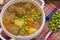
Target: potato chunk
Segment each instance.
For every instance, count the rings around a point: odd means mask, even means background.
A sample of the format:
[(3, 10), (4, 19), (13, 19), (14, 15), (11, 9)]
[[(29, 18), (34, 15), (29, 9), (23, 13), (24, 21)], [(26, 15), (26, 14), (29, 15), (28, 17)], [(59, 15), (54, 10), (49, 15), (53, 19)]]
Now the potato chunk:
[(15, 19), (15, 23), (14, 21), (15, 25), (16, 25), (20, 27), (21, 26), (24, 24), (24, 20), (22, 19)]
[(28, 33), (28, 34), (32, 34), (36, 32), (38, 30), (35, 28), (29, 28)]

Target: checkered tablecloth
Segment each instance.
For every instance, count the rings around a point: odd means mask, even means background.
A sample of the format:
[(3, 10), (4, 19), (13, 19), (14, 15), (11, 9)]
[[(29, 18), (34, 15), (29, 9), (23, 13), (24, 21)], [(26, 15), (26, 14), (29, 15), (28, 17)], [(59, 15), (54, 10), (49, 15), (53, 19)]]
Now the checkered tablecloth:
[[(46, 18), (45, 17), (46, 21), (45, 26), (39, 35), (35, 38), (33, 39), (38, 40), (44, 40), (45, 37), (48, 32), (50, 31), (49, 28), (48, 24), (50, 19), (51, 19), (52, 15), (57, 12), (60, 11), (60, 9), (55, 6), (56, 5), (50, 4), (45, 4), (44, 10)], [(59, 31), (53, 32), (51, 33), (47, 40), (60, 40), (60, 29)]]
[[(46, 21), (45, 26), (42, 30), (40, 34), (35, 38), (31, 39), (34, 40), (44, 40), (45, 37), (48, 32), (50, 31), (48, 25), (49, 21), (53, 14), (59, 11), (60, 11), (60, 9), (55, 6), (56, 5), (50, 4), (45, 4), (44, 9), (45, 14), (46, 18), (45, 17)], [(60, 40), (60, 30), (57, 30), (59, 31), (53, 32), (51, 33), (47, 40)], [(10, 37), (9, 37), (3, 32), (0, 34), (6, 39), (10, 39)], [(41, 4), (38, 0), (34, 0), (36, 1)]]

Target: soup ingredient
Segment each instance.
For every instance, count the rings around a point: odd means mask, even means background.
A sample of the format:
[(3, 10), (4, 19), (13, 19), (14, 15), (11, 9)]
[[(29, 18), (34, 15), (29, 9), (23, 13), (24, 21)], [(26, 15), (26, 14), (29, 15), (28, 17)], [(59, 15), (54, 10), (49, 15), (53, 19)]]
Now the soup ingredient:
[(24, 24), (24, 20), (19, 18), (20, 19), (15, 19), (14, 24), (18, 26), (22, 26)]
[(12, 17), (12, 19), (17, 19), (18, 17), (17, 16), (13, 14)]
[(8, 9), (8, 11), (13, 13), (14, 12), (16, 11), (17, 7), (12, 5), (12, 7), (11, 5)]
[(16, 10), (17, 13), (15, 14), (20, 17), (21, 17), (21, 16), (26, 14), (26, 9), (23, 7), (18, 7)]
[(14, 23), (14, 21), (15, 20), (11, 19), (11, 22)]
[(35, 20), (43, 18), (40, 16), (42, 16), (40, 12), (38, 12), (34, 17), (33, 15), (32, 19)]
[(4, 22), (4, 26), (6, 27), (11, 24), (11, 21), (10, 20), (6, 20), (6, 22)]
[[(7, 10), (4, 15), (5, 17), (3, 18), (11, 20), (12, 19), (17, 19), (18, 17), (12, 13)], [(5, 18), (6, 17), (8, 18)]]
[(19, 31), (19, 28), (13, 24), (9, 24), (11, 25), (7, 26), (7, 28), (6, 28), (10, 33), (14, 35), (18, 35)]
[(25, 23), (21, 26), (19, 26), (20, 31), (21, 30), (25, 28), (26, 24)]
[(32, 4), (28, 3), (27, 2), (24, 6), (29, 12), (32, 8)]
[(35, 28), (29, 28), (28, 33), (28, 34), (32, 34), (36, 32), (38, 30)]
[(35, 9), (33, 15), (36, 15), (37, 13), (37, 11)]
[(21, 30), (20, 30), (19, 34), (21, 37), (21, 35), (25, 36), (29, 34), (23, 29)]
[(26, 19), (27, 16), (25, 15), (21, 17), (24, 19)]
[(50, 30), (53, 31), (60, 29), (60, 19), (59, 15), (60, 17), (60, 12), (58, 12), (54, 14), (51, 19), (49, 23)]
[(35, 10), (34, 7), (31, 11), (32, 15), (33, 14)]
[(24, 29), (27, 33), (29, 28), (28, 27), (28, 26), (25, 26)]
[(34, 27), (34, 23), (32, 21), (28, 21), (27, 24), (27, 25), (29, 28)]
[(40, 20), (36, 20), (34, 23), (34, 28), (35, 28), (39, 29), (41, 25), (41, 21)]
[(11, 6), (8, 8), (8, 12), (9, 11), (15, 14), (20, 17), (21, 17), (21, 16), (26, 14), (26, 9), (23, 7), (21, 7)]
[(31, 18), (31, 14), (27, 14), (27, 16), (26, 14), (27, 18)]

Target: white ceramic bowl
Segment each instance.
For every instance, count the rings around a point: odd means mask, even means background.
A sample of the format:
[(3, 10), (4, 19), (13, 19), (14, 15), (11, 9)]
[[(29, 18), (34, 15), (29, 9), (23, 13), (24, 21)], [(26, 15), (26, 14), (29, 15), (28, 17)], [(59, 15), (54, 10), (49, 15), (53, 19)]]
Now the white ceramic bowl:
[[(3, 8), (1, 12), (1, 20), (2, 30), (9, 36), (15, 39), (24, 40), (28, 40), (33, 38), (37, 36), (41, 31), (44, 27), (45, 19), (45, 14), (43, 8), (43, 4), (42, 6), (37, 3), (36, 1), (32, 0), (12, 0), (8, 2)], [(43, 19), (42, 17), (43, 21), (42, 19), (42, 24), (38, 31), (35, 33), (31, 35), (27, 36), (17, 36), (13, 35), (6, 30), (3, 24), (2, 18), (4, 13), (9, 6), (15, 3), (17, 3), (18, 2), (28, 2), (32, 3), (39, 8), (42, 13)], [(42, 0), (42, 2), (43, 2), (43, 1)]]

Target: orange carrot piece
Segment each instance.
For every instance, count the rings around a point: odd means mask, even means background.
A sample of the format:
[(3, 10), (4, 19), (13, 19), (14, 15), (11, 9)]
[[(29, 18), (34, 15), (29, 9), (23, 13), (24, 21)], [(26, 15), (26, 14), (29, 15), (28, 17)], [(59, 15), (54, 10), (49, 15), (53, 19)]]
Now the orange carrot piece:
[(37, 11), (35, 10), (33, 15), (36, 15), (37, 13)]
[(10, 20), (6, 20), (8, 21), (4, 22), (4, 26), (6, 27), (11, 24), (11, 21)]
[(29, 18), (31, 17), (31, 14), (28, 14), (26, 15), (28, 19)]
[(29, 28), (34, 27), (34, 23), (32, 21), (28, 21), (27, 24)]

